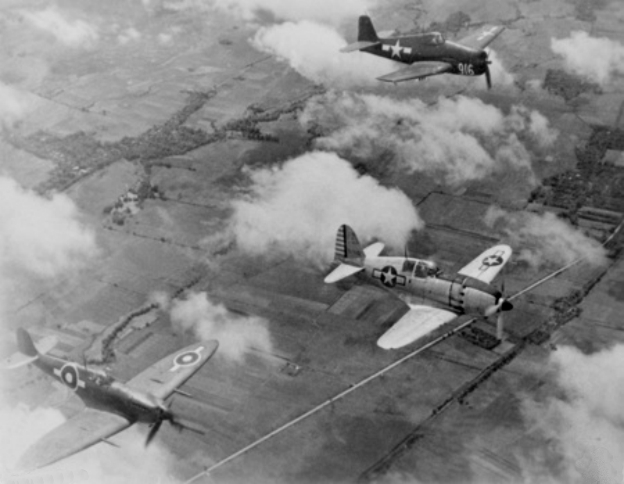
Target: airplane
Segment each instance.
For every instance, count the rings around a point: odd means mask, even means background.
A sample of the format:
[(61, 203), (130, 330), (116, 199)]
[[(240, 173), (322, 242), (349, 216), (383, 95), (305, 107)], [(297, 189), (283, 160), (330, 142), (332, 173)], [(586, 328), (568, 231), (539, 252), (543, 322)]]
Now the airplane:
[(506, 28), (502, 26), (488, 26), (468, 36), (457, 43), (446, 40), (440, 32), (433, 32), (400, 36), (379, 37), (369, 16), (360, 16), (359, 21), (357, 42), (347, 45), (340, 52), (361, 51), (410, 65), (409, 66), (377, 78), (381, 81), (397, 83), (415, 79), (421, 80), (427, 77), (445, 73), (469, 76), (485, 75), (488, 88), (491, 88), (491, 77), (489, 67), (488, 53), (484, 49)]
[(148, 446), (165, 420), (178, 429), (188, 429), (200, 433), (204, 431), (176, 416), (164, 401), (175, 392), (188, 396), (190, 395), (177, 389), (200, 369), (217, 350), (218, 344), (216, 340), (203, 341), (189, 346), (155, 363), (125, 383), (116, 380), (105, 372), (46, 354), (53, 347), (48, 340), (38, 350), (28, 332), (21, 327), (17, 331), (18, 348), (20, 352), (8, 359), (5, 368), (12, 369), (32, 363), (50, 376), (57, 378), (83, 400), (86, 406), (83, 410), (49, 432), (29, 448), (20, 458), (16, 470), (27, 472), (46, 466), (75, 454), (99, 442), (103, 442), (117, 446), (107, 439), (139, 421), (152, 425), (144, 445)]
[(325, 283), (334, 283), (353, 275), (361, 273), (388, 289), (399, 289), (405, 297), (409, 311), (378, 339), (377, 345), (384, 349), (397, 349), (419, 340), (443, 325), (464, 314), (479, 317), (488, 317), (498, 314), (497, 337), (502, 340), (502, 325), (501, 312), (512, 310), (513, 306), (491, 282), (509, 260), (513, 250), (507, 245), (497, 245), (485, 251), (454, 275), (444, 274), (434, 262), (408, 257), (390, 257), (380, 256), (385, 244), (378, 242), (362, 249), (354, 230), (347, 225), (341, 225), (337, 232), (334, 261), (339, 264), (324, 279)]

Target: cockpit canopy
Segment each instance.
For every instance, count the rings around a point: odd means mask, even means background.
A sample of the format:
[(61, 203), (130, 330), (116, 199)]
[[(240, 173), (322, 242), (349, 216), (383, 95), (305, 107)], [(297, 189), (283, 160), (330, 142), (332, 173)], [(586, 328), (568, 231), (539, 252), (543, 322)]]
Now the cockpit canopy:
[(432, 45), (441, 45), (445, 43), (445, 40), (443, 36), (440, 32), (431, 32), (427, 34), (425, 34), (425, 38), (426, 42)]
[(402, 269), (402, 272), (408, 274), (421, 278), (428, 277), (436, 277), (441, 272), (437, 265), (432, 261), (413, 259), (405, 259)]

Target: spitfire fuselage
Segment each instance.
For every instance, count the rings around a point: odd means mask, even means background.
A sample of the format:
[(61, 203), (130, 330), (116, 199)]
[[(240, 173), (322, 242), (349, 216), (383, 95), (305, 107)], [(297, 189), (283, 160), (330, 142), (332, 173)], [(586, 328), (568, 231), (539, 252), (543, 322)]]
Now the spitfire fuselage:
[(89, 407), (114, 413), (124, 417), (131, 422), (145, 422), (150, 423), (157, 420), (162, 416), (162, 412), (168, 412), (163, 403), (152, 395), (134, 390), (102, 372), (86, 368), (84, 366), (47, 355), (40, 355), (34, 364), (43, 371), (53, 377), (58, 379), (66, 386), (75, 392), (83, 401)]
[(413, 258), (395, 257), (372, 257), (365, 260), (364, 265), (366, 275), (386, 287), (403, 291), (408, 294), (410, 302), (414, 304), (434, 304), (458, 313), (483, 316), (493, 306), (497, 304), (502, 296), (501, 292), (489, 284), (474, 278), (458, 274), (453, 276), (442, 274), (432, 262)]
[(446, 62), (454, 67), (449, 73), (470, 76), (482, 75), (486, 69), (487, 56), (480, 51), (445, 40), (440, 34), (436, 32), (402, 37), (391, 37), (379, 39), (380, 44), (365, 49), (361, 51), (410, 65), (415, 62), (432, 61)]

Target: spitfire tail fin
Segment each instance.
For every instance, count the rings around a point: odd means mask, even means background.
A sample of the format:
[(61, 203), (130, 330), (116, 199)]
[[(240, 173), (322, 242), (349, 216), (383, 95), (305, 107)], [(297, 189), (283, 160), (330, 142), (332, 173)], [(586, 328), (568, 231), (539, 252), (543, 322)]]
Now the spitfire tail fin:
[(29, 357), (36, 357), (40, 355), (34, 344), (30, 335), (26, 330), (22, 328), (17, 328), (17, 341), (20, 352), (24, 354)]
[(364, 41), (371, 42), (377, 42), (379, 39), (376, 32), (372, 22), (369, 16), (359, 16), (358, 33), (358, 41), (360, 42)]

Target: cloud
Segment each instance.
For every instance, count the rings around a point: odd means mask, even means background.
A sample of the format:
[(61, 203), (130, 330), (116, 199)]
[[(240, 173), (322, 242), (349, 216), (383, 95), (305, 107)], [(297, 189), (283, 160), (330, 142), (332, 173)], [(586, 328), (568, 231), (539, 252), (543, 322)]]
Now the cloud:
[(347, 19), (351, 19), (356, 22), (357, 16), (363, 14), (375, 4), (377, 0), (345, 0), (337, 2), (333, 0), (299, 0), (295, 1), (289, 0), (213, 0), (208, 4), (213, 7), (236, 15), (248, 21), (258, 20), (262, 13), (269, 13), (280, 20), (311, 20), (334, 24), (338, 24)]
[(260, 317), (236, 315), (230, 312), (221, 304), (212, 303), (205, 292), (188, 294), (185, 299), (176, 299), (171, 302), (170, 317), (174, 329), (185, 332), (192, 331), (198, 339), (203, 340), (215, 339), (219, 341), (219, 348), (217, 355), (236, 363), (243, 363), (247, 354), (255, 350), (264, 353), (272, 353), (272, 344), (267, 321)]
[(252, 41), (252, 45), (259, 50), (276, 56), (285, 61), (298, 73), (316, 83), (323, 83), (329, 87), (370, 86), (380, 86), (380, 82), (375, 78), (392, 71), (397, 65), (388, 60), (359, 52), (341, 53), (340, 49), (348, 44), (346, 40), (333, 28), (310, 21), (304, 20), (297, 22), (288, 22), (258, 29)]
[(70, 198), (62, 194), (57, 194), (48, 199), (40, 196), (33, 192), (22, 188), (12, 179), (0, 176), (0, 268), (4, 275), (19, 270), (40, 277), (53, 277), (63, 272), (77, 268), (87, 259), (96, 253), (95, 234), (79, 221), (78, 210)]
[(99, 36), (97, 27), (91, 24), (79, 19), (72, 21), (68, 20), (54, 5), (47, 8), (36, 12), (32, 11), (22, 11), (23, 16), (36, 27), (53, 35), (57, 40), (66, 45), (72, 47), (83, 47), (92, 43), (98, 40)]
[(275, 253), (291, 255), (299, 261), (310, 262), (322, 266), (332, 259), (336, 231), (340, 225), (346, 223), (352, 226), (363, 242), (374, 237), (380, 238), (398, 250), (402, 250), (412, 231), (424, 226), (409, 198), (400, 189), (383, 187), (372, 177), (358, 174), (349, 162), (330, 152), (311, 152), (288, 161), (283, 166), (257, 170), (250, 173), (252, 184), (248, 194), (232, 202), (233, 214), (229, 225), (239, 248), (248, 253), (270, 255)]
[(535, 182), (531, 166), (533, 156), (550, 147), (558, 134), (548, 126), (548, 121), (539, 113), (520, 106), (513, 106), (507, 115), (497, 108), (478, 99), (461, 96), (451, 99), (441, 97), (435, 105), (428, 105), (418, 99), (395, 99), (379, 95), (330, 92), (324, 96), (311, 100), (299, 119), (305, 127), (318, 126), (325, 135), (315, 140), (316, 148), (332, 150), (349, 155), (374, 159), (390, 152), (398, 166), (409, 171), (423, 171), (429, 173), (440, 181), (452, 185), (483, 178), (493, 172), (507, 168), (526, 171), (530, 182)]
[(546, 212), (540, 215), (528, 212), (508, 212), (492, 205), (485, 214), (485, 223), (503, 233), (510, 244), (517, 249), (515, 260), (523, 260), (536, 269), (545, 265), (563, 266), (572, 262), (583, 256), (587, 262), (594, 265), (603, 265), (606, 261), (606, 252), (603, 246), (551, 212)]
[(559, 39), (551, 38), (551, 51), (564, 57), (564, 65), (567, 70), (585, 77), (602, 85), (608, 84), (616, 74), (624, 74), (624, 45), (604, 37), (600, 38), (590, 37), (588, 33), (583, 31), (576, 31), (571, 33), (570, 37)]
[(4, 127), (11, 127), (29, 113), (34, 107), (34, 103), (33, 99), (28, 93), (9, 85), (0, 82), (0, 124)]
[(565, 482), (596, 482), (608, 484), (620, 484), (624, 476), (624, 465), (621, 458), (624, 453), (624, 415), (621, 410), (624, 399), (624, 345), (620, 344), (590, 355), (584, 354), (574, 347), (562, 346), (551, 354), (551, 363), (554, 367), (556, 382), (560, 390), (543, 401), (537, 401), (532, 398), (525, 399), (522, 404), (522, 412), (526, 423), (543, 437), (548, 444), (524, 454), (525, 480), (529, 482), (545, 482), (544, 476), (553, 477), (552, 481)]

